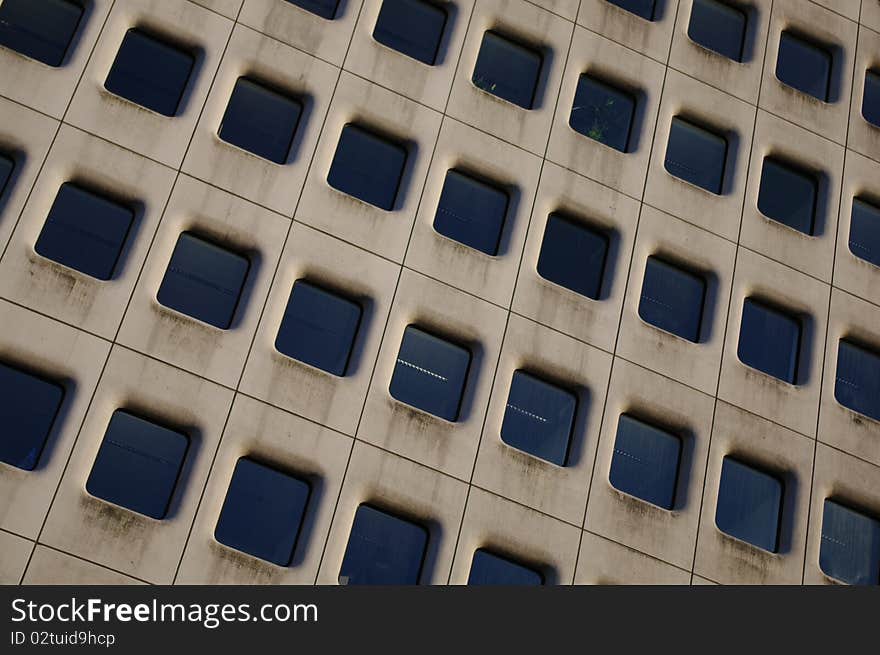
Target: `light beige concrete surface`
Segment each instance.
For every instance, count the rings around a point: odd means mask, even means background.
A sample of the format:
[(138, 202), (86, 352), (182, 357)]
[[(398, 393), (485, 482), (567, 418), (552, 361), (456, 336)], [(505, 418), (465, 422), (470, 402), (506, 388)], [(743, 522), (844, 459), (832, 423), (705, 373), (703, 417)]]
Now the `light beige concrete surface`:
[(615, 41), (661, 62), (667, 61), (675, 23), (675, 17), (678, 10), (679, 0), (657, 0), (655, 4), (655, 21), (648, 21), (604, 0), (581, 0), (577, 23), (595, 32), (601, 33)]
[(243, 4), (243, 0), (191, 0), (195, 3), (222, 14), (229, 18), (236, 18)]
[[(847, 137), (847, 147), (875, 160), (880, 160), (880, 128), (868, 122), (864, 117), (863, 109), (866, 71), (880, 69), (880, 34), (867, 29), (859, 29), (858, 46), (856, 51)], [(878, 3), (866, 2), (863, 10), (866, 14), (870, 11), (876, 12), (880, 21), (880, 11)]]
[(84, 559), (70, 555), (42, 545), (37, 545), (35, 549), (22, 583), (26, 585), (143, 585), (144, 582), (122, 574)]
[(0, 585), (18, 585), (22, 578), (34, 547), (34, 542), (6, 531), (0, 530)]
[(880, 306), (880, 268), (862, 258), (868, 244), (862, 244), (851, 238), (853, 200), (858, 198), (864, 201), (875, 203), (880, 196), (880, 164), (853, 151), (846, 152), (846, 165), (843, 178), (843, 190), (841, 198), (833, 273), (834, 285), (850, 293)]
[(690, 581), (690, 573), (643, 553), (584, 530), (582, 538), (574, 584), (579, 585), (688, 585)]

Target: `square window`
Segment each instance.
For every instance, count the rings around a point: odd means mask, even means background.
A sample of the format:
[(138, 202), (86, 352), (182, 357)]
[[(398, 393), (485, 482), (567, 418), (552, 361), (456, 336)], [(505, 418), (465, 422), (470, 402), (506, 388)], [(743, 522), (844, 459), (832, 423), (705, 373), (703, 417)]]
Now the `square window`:
[(447, 18), (446, 11), (439, 6), (422, 0), (383, 0), (373, 33), (373, 38), (380, 43), (401, 53), (428, 65), (434, 65), (439, 50)]
[(880, 207), (856, 197), (853, 201), (851, 220), (851, 229), (849, 239), (849, 246), (852, 253), (856, 256), (880, 268)]
[(30, 374), (0, 362), (0, 414), (3, 418), (4, 434), (0, 439), (0, 461), (23, 470), (34, 470), (50, 434), (65, 395), (64, 389), (61, 385)]
[(407, 150), (402, 145), (395, 143), (353, 124), (347, 124), (343, 128), (327, 180), (330, 185), (340, 191), (375, 206), (388, 211), (393, 210), (407, 159)]
[(681, 439), (675, 435), (623, 413), (619, 419), (609, 478), (610, 483), (618, 490), (661, 508), (671, 510), (674, 506), (681, 451)]
[(795, 89), (825, 102), (829, 101), (832, 61), (832, 55), (826, 48), (787, 31), (783, 31), (780, 36), (779, 50), (777, 56), (776, 76), (783, 83)]
[(134, 219), (134, 213), (132, 209), (71, 183), (66, 183), (61, 186), (35, 245), (35, 251), (42, 256), (92, 277), (102, 280), (111, 280), (118, 263)]
[(541, 277), (586, 297), (596, 300), (600, 297), (609, 244), (608, 236), (578, 221), (553, 212), (548, 217), (537, 266), (538, 273)]
[(193, 70), (195, 62), (193, 55), (154, 37), (134, 27), (126, 33), (105, 83), (105, 88), (112, 93), (153, 111), (170, 117), (176, 114)]
[(288, 0), (286, 1), (297, 6), (307, 11), (325, 19), (330, 20), (334, 19), (337, 11), (339, 0)]
[(165, 306), (221, 329), (228, 329), (231, 325), (246, 280), (250, 265), (248, 259), (187, 232), (180, 235), (156, 298)]
[(275, 343), (276, 349), (285, 355), (337, 376), (344, 376), (351, 356), (363, 309), (359, 304), (323, 289), (303, 280), (297, 280), (294, 284)]
[(639, 307), (639, 316), (648, 323), (663, 330), (695, 343), (699, 341), (706, 289), (706, 279), (666, 262), (651, 255), (647, 260)]
[(265, 159), (280, 164), (286, 164), (302, 111), (301, 103), (278, 92), (249, 79), (241, 77), (237, 81), (232, 93), (219, 130), (219, 138)]
[(619, 7), (644, 19), (650, 21), (654, 21), (655, 7), (656, 0), (606, 0), (610, 3)]
[(671, 122), (669, 138), (664, 165), (667, 171), (672, 175), (717, 195), (722, 193), (723, 181), (727, 156), (728, 143), (724, 137), (678, 117), (674, 117)]
[(798, 364), (801, 341), (801, 321), (792, 315), (751, 298), (744, 301), (738, 348), (738, 358), (746, 365), (791, 384), (797, 384)]
[(830, 499), (826, 499), (824, 503), (819, 561), (821, 570), (830, 577), (851, 585), (877, 585), (880, 581), (880, 522), (876, 519)]
[(570, 127), (581, 134), (622, 152), (627, 152), (637, 102), (633, 95), (612, 85), (583, 73), (579, 78), (569, 121)]
[(491, 256), (497, 255), (507, 211), (509, 199), (507, 191), (454, 170), (449, 170), (446, 176), (433, 223), (435, 229), (438, 233)]
[(53, 67), (60, 67), (71, 44), (84, 12), (82, 7), (79, 3), (66, 0), (6, 0), (0, 4), (0, 44), (23, 55)]
[(357, 509), (339, 576), (340, 584), (357, 585), (418, 585), (428, 542), (428, 531), (422, 526), (363, 503)]
[(472, 355), (469, 350), (428, 333), (410, 324), (405, 330), (391, 380), (389, 391), (395, 399), (446, 420), (455, 422), (458, 418)]
[(535, 586), (543, 585), (543, 576), (537, 571), (482, 548), (475, 551), (467, 585), (502, 585)]
[(183, 464), (190, 441), (186, 435), (138, 417), (123, 410), (116, 410), (112, 416), (85, 486), (89, 494), (141, 514), (160, 520), (166, 516)]
[(880, 127), (880, 72), (873, 70), (866, 70), (865, 81), (863, 96), (862, 115), (866, 121), (876, 126)]
[(835, 393), (835, 397), (838, 402), (848, 408), (872, 419), (880, 421), (880, 354), (847, 340), (839, 340)]
[(758, 202), (758, 209), (764, 216), (808, 235), (813, 235), (815, 227), (815, 213), (817, 201), (817, 182), (813, 175), (768, 156), (763, 163)]
[(737, 62), (742, 61), (742, 57), (747, 23), (747, 17), (744, 12), (725, 3), (714, 0), (693, 0), (693, 4), (688, 29), (689, 38), (704, 47)]
[(310, 485), (305, 481), (243, 457), (237, 461), (214, 533), (215, 539), (226, 546), (280, 566), (286, 567), (290, 564), (304, 517), (310, 493)]
[(571, 393), (521, 370), (516, 370), (513, 376), (501, 428), (501, 438), (508, 445), (560, 466), (565, 466), (569, 449), (578, 399)]
[(779, 530), (781, 518), (783, 490), (782, 482), (774, 476), (756, 469), (728, 456), (723, 459), (716, 511), (715, 522), (719, 530), (738, 539), (770, 552), (777, 552)]
[(532, 48), (509, 39), (493, 31), (485, 31), (472, 77), (472, 84), (485, 91), (525, 109), (533, 109), (542, 63), (542, 55)]
[(12, 176), (15, 166), (14, 160), (11, 158), (0, 154), (0, 197), (2, 197), (8, 183)]

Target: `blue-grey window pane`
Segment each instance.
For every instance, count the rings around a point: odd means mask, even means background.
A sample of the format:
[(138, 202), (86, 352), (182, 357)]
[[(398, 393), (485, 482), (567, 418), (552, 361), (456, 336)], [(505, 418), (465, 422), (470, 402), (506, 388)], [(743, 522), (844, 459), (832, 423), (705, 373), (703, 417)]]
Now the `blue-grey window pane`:
[(286, 0), (290, 3), (328, 20), (334, 20), (338, 8), (339, 0)]
[(247, 458), (241, 458), (237, 461), (214, 534), (216, 540), (229, 547), (281, 566), (288, 566), (291, 562), (310, 494), (310, 487), (307, 482)]
[(472, 77), (472, 81), (478, 88), (526, 109), (533, 107), (542, 64), (542, 57), (540, 53), (525, 45), (513, 41), (492, 31), (485, 31)]
[(830, 52), (820, 45), (810, 42), (787, 31), (781, 33), (777, 58), (776, 77), (787, 85), (825, 102), (829, 100), (832, 60)]
[(801, 339), (801, 321), (796, 317), (747, 297), (744, 303), (738, 348), (738, 358), (746, 365), (791, 384), (797, 384), (797, 373)]
[(66, 183), (61, 186), (34, 248), (40, 255), (100, 280), (109, 280), (113, 276), (134, 219), (134, 212), (129, 208), (71, 183)]
[(624, 414), (619, 417), (616, 439), (609, 477), (610, 483), (618, 490), (664, 509), (672, 509), (675, 502), (675, 494), (680, 464), (681, 440), (678, 436)]
[(418, 585), (428, 541), (428, 533), (425, 527), (362, 503), (357, 510), (339, 576), (339, 584), (380, 585)]
[(880, 207), (857, 198), (853, 202), (851, 218), (851, 229), (849, 239), (849, 246), (852, 253), (862, 259), (880, 267)]
[(219, 135), (221, 139), (268, 160), (281, 164), (286, 163), (302, 111), (300, 102), (256, 82), (243, 77), (238, 79), (232, 93), (219, 130)]
[(112, 416), (86, 484), (87, 491), (93, 496), (156, 519), (162, 519), (166, 516), (183, 464), (189, 443), (188, 436), (136, 416), (123, 410), (116, 410)]
[(548, 216), (537, 267), (537, 271), (541, 277), (586, 297), (596, 299), (600, 296), (609, 244), (609, 240), (607, 236), (573, 219), (555, 213)]
[(655, 7), (656, 0), (606, 0), (612, 4), (622, 8), (646, 20), (650, 21), (654, 21)]
[(877, 585), (880, 581), (880, 521), (832, 500), (826, 499), (824, 503), (821, 544), (819, 557), (820, 567), (825, 574), (837, 580), (853, 585)]
[(380, 43), (428, 65), (434, 65), (439, 50), (447, 17), (446, 11), (441, 7), (422, 0), (383, 0), (382, 4), (373, 34), (373, 38)]
[(697, 43), (734, 61), (741, 61), (747, 21), (747, 17), (744, 12), (732, 6), (716, 0), (694, 0), (688, 30), (689, 37)]
[(390, 384), (390, 395), (402, 402), (449, 421), (457, 421), (471, 359), (469, 350), (428, 333), (410, 324), (405, 330)]
[(501, 428), (501, 439), (513, 447), (560, 466), (565, 466), (567, 459), (577, 405), (577, 400), (574, 394), (518, 369), (513, 376)]
[(622, 152), (627, 152), (636, 104), (634, 96), (614, 86), (583, 73), (579, 78), (569, 122), (573, 130)]
[(202, 239), (190, 233), (181, 233), (157, 296), (159, 302), (165, 306), (221, 329), (230, 328), (250, 267), (248, 259)]
[(352, 351), (362, 314), (362, 307), (357, 303), (330, 292), (303, 280), (298, 280), (294, 284), (274, 346), (281, 353), (337, 376), (345, 375)]
[(370, 204), (389, 211), (393, 209), (403, 174), (407, 158), (407, 152), (404, 147), (353, 124), (348, 124), (343, 128), (334, 158), (327, 179), (329, 184), (336, 189)]
[(79, 3), (66, 0), (6, 0), (0, 4), (0, 44), (21, 54), (54, 67), (61, 66), (73, 39), (83, 14), (83, 8)]
[(778, 548), (778, 538), (782, 506), (783, 486), (780, 480), (773, 476), (742, 463), (730, 457), (724, 457), (723, 462), (715, 518), (716, 525), (721, 531), (769, 552), (776, 552)]
[(44, 447), (49, 437), (64, 397), (64, 387), (0, 362), (0, 422), (4, 426), (0, 438), (0, 461), (23, 470), (32, 470), (36, 467)]
[(727, 155), (727, 140), (723, 137), (683, 119), (676, 117), (672, 119), (665, 161), (665, 168), (670, 174), (718, 195), (722, 193), (723, 180)]
[(638, 312), (643, 320), (661, 329), (693, 342), (699, 342), (706, 287), (705, 279), (652, 256), (647, 259), (644, 279)]
[(1, 154), (0, 155), (0, 198), (4, 194), (7, 185), (12, 176), (15, 166), (14, 160)]
[(839, 403), (857, 412), (880, 422), (880, 353), (865, 348), (845, 340), (839, 341), (835, 391), (835, 397)]
[(448, 170), (434, 219), (434, 227), (437, 232), (451, 239), (492, 256), (497, 254), (508, 207), (508, 193), (502, 189), (454, 170)]
[(468, 585), (504, 585), (535, 586), (543, 584), (543, 577), (539, 572), (484, 549), (477, 549), (474, 554), (468, 581)]
[(194, 66), (194, 57), (189, 53), (155, 38), (133, 27), (125, 36), (106, 80), (105, 87), (108, 91), (146, 108), (167, 116), (174, 116), (178, 109)]
[(814, 234), (817, 191), (817, 182), (813, 176), (775, 159), (768, 157), (764, 159), (758, 201), (758, 207), (762, 214), (769, 218), (808, 235)]
[(863, 96), (862, 113), (863, 117), (869, 122), (874, 125), (880, 127), (880, 72), (872, 70), (867, 70), (866, 72)]

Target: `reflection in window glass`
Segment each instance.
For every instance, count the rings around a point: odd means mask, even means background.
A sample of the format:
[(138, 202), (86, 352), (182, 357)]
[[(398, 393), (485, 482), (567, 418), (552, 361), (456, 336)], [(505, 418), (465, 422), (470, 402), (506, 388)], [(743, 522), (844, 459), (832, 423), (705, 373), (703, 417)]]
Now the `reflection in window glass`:
[(65, 183), (60, 187), (35, 246), (36, 252), (47, 258), (100, 280), (108, 280), (112, 278), (134, 219), (134, 213), (131, 209), (71, 183)]
[(535, 586), (543, 584), (543, 576), (537, 571), (482, 548), (475, 551), (467, 585), (528, 585)]
[(335, 18), (339, 2), (339, 0), (288, 0), (286, 1), (327, 20), (332, 20)]
[(873, 70), (867, 70), (866, 72), (863, 96), (862, 115), (868, 122), (876, 126), (880, 127), (880, 72)]
[(248, 259), (187, 232), (180, 235), (157, 296), (158, 301), (165, 306), (221, 329), (228, 329), (231, 325), (244, 285), (249, 268)]
[(823, 47), (786, 31), (781, 32), (777, 61), (776, 75), (779, 80), (791, 87), (825, 102), (829, 102), (832, 60), (830, 52)]
[(0, 154), (0, 198), (4, 194), (7, 185), (12, 176), (15, 165), (13, 159)]
[(623, 413), (619, 418), (617, 432), (609, 477), (610, 483), (618, 490), (669, 511), (674, 507), (681, 452), (681, 439), (676, 435)]
[(819, 561), (821, 570), (830, 577), (850, 585), (877, 585), (880, 581), (880, 522), (876, 519), (830, 499), (826, 499), (824, 503)]
[(67, 0), (6, 0), (0, 4), (0, 45), (14, 50), (23, 55), (54, 67), (61, 66), (74, 37), (83, 14), (83, 8), (80, 3)]
[(738, 348), (738, 358), (746, 365), (791, 384), (797, 384), (798, 363), (801, 341), (801, 321), (796, 317), (751, 298), (747, 298), (744, 303)]
[(402, 402), (449, 421), (454, 421), (458, 419), (471, 357), (469, 350), (428, 333), (410, 324), (405, 330), (394, 369), (389, 391), (392, 396)]
[(602, 287), (604, 272), (609, 245), (609, 238), (604, 234), (580, 222), (557, 213), (548, 216), (537, 267), (537, 271), (541, 277), (586, 297), (599, 300)]
[(688, 35), (691, 39), (704, 47), (735, 61), (741, 61), (745, 37), (747, 18), (744, 12), (728, 4), (714, 0), (694, 0), (688, 28)]
[(336, 189), (387, 211), (393, 210), (407, 158), (407, 152), (404, 147), (353, 124), (348, 124), (343, 128), (334, 158), (327, 179), (328, 183)]
[(835, 390), (835, 397), (839, 403), (859, 413), (876, 420), (880, 421), (880, 354), (846, 340), (840, 340), (839, 344)]
[(639, 308), (639, 316), (647, 322), (661, 329), (693, 342), (699, 342), (706, 287), (706, 281), (701, 277), (679, 268), (651, 255), (647, 260)]
[(850, 251), (856, 256), (876, 266), (880, 266), (880, 207), (856, 197), (853, 201), (849, 242)]
[(654, 21), (655, 7), (656, 0), (606, 0), (612, 4), (622, 8), (646, 20), (650, 21)]
[(0, 461), (20, 469), (29, 470), (35, 469), (48, 439), (62, 403), (65, 392), (61, 385), (25, 372), (4, 363), (0, 363), (0, 413), (3, 423), (3, 435), (0, 439)]
[(817, 198), (817, 182), (813, 175), (772, 158), (768, 157), (764, 159), (758, 201), (758, 207), (762, 214), (769, 218), (808, 235), (814, 235)]
[(494, 257), (498, 252), (508, 206), (508, 193), (502, 189), (455, 170), (449, 170), (446, 176), (433, 223), (435, 229), (438, 233)]
[(310, 488), (307, 482), (246, 458), (240, 458), (236, 464), (214, 533), (215, 539), (226, 546), (281, 566), (288, 566), (292, 559), (310, 495)]
[(569, 122), (574, 130), (590, 138), (622, 152), (627, 152), (636, 104), (635, 98), (629, 93), (589, 75), (583, 74), (579, 78)]
[(428, 65), (434, 65), (439, 50), (447, 17), (446, 12), (443, 8), (423, 0), (383, 0), (373, 33), (373, 38), (380, 43)]
[(419, 583), (428, 541), (428, 533), (425, 527), (362, 503), (357, 510), (339, 576), (339, 584), (394, 585), (414, 585)]
[(116, 410), (112, 416), (86, 484), (87, 491), (93, 496), (155, 519), (163, 519), (167, 513), (189, 444), (189, 438), (185, 435), (141, 418), (122, 410)]
[(664, 166), (670, 174), (715, 194), (721, 195), (727, 154), (727, 142), (724, 137), (683, 119), (676, 117), (672, 119)]
[(526, 109), (531, 109), (534, 105), (536, 92), (542, 65), (542, 55), (530, 47), (513, 41), (495, 32), (487, 31), (484, 35), (472, 77), (473, 84), (485, 91)]
[(724, 457), (723, 462), (715, 518), (716, 525), (723, 532), (769, 552), (777, 552), (779, 528), (781, 517), (783, 490), (783, 485), (777, 478), (729, 457)]
[(560, 466), (565, 466), (567, 459), (577, 405), (577, 400), (574, 394), (520, 370), (516, 370), (513, 375), (501, 429), (501, 439), (513, 447)]

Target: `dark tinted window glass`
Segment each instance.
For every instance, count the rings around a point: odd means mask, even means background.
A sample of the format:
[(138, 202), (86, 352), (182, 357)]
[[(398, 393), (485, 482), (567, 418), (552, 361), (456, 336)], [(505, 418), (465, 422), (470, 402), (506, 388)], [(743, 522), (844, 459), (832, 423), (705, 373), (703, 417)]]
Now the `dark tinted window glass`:
[(849, 243), (850, 250), (854, 255), (880, 267), (880, 208), (872, 204), (856, 198), (853, 202)]
[(469, 350), (423, 331), (413, 326), (408, 326), (404, 333), (390, 385), (390, 392), (393, 397), (402, 402), (449, 421), (456, 421), (458, 417), (471, 358)]
[(863, 96), (862, 115), (869, 122), (876, 126), (880, 127), (880, 73), (869, 69), (866, 73)]
[(347, 194), (373, 205), (389, 211), (393, 209), (407, 158), (407, 152), (405, 148), (355, 125), (349, 124), (343, 128), (327, 180), (331, 186)]
[(835, 391), (835, 397), (839, 403), (857, 412), (876, 420), (880, 421), (880, 354), (864, 348), (846, 340), (841, 340), (839, 344)]
[(541, 54), (527, 46), (514, 42), (492, 31), (486, 31), (484, 35), (472, 77), (472, 81), (478, 88), (526, 109), (531, 109), (534, 103), (542, 62)]
[(543, 585), (543, 579), (540, 573), (482, 548), (475, 551), (468, 581), (468, 585)]
[(572, 128), (582, 134), (622, 152), (627, 152), (636, 104), (635, 98), (631, 94), (583, 73), (579, 78), (569, 122)]
[(236, 465), (214, 534), (216, 539), (227, 546), (281, 566), (288, 566), (291, 561), (309, 498), (310, 488), (307, 482), (246, 458), (240, 458)]
[(806, 234), (812, 235), (814, 231), (817, 190), (817, 184), (814, 176), (771, 158), (764, 158), (758, 202), (758, 208), (765, 216)]
[(673, 118), (671, 125), (665, 161), (665, 168), (671, 174), (715, 194), (721, 194), (727, 153), (727, 140), (721, 136), (680, 118)]
[(447, 173), (434, 220), (434, 228), (438, 233), (492, 256), (497, 254), (508, 206), (508, 193), (503, 190), (451, 169)]
[(63, 400), (64, 390), (62, 386), (0, 363), (0, 415), (3, 425), (3, 432), (0, 436), (0, 461), (24, 470), (32, 470), (36, 467)]
[(24, 55), (54, 67), (60, 66), (72, 41), (83, 13), (83, 9), (78, 3), (65, 0), (6, 0), (0, 4), (0, 44)]
[(654, 18), (656, 0), (606, 0), (609, 2), (647, 20), (652, 21)]
[(12, 176), (15, 165), (12, 159), (0, 154), (0, 196), (2, 196), (5, 191), (7, 184)]
[(693, 342), (699, 341), (706, 285), (703, 278), (651, 256), (647, 259), (645, 273), (639, 307), (639, 315), (645, 321), (661, 329)]
[(519, 370), (514, 372), (501, 428), (501, 440), (514, 447), (560, 466), (566, 465), (577, 403), (576, 397), (567, 391)]
[(189, 443), (187, 436), (133, 415), (123, 410), (116, 410), (112, 416), (86, 484), (86, 489), (91, 495), (159, 520), (165, 517), (180, 473)]
[(735, 61), (741, 61), (747, 21), (746, 14), (738, 9), (724, 3), (713, 0), (694, 0), (688, 30), (688, 34), (691, 39), (704, 47), (716, 52)]
[(259, 156), (279, 164), (286, 163), (303, 107), (299, 102), (273, 90), (245, 78), (239, 78), (231, 95), (219, 132), (221, 139)]
[(106, 90), (165, 116), (174, 116), (177, 112), (194, 65), (194, 59), (192, 55), (136, 29), (130, 29), (126, 34), (105, 83)]
[(376, 41), (428, 65), (434, 65), (440, 45), (447, 17), (445, 10), (438, 6), (422, 0), (383, 0), (374, 30), (373, 37)]
[(796, 36), (789, 32), (785, 31), (781, 34), (777, 61), (776, 75), (779, 80), (791, 87), (824, 101), (828, 102), (831, 74), (832, 56), (825, 48)]
[(42, 256), (101, 280), (108, 280), (112, 277), (134, 219), (134, 213), (131, 209), (70, 183), (66, 183), (61, 186), (36, 243), (35, 250)]
[(427, 530), (420, 525), (367, 505), (360, 505), (357, 510), (339, 576), (339, 584), (408, 585), (418, 584), (428, 540)]
[(361, 318), (362, 310), (359, 304), (320, 288), (303, 280), (297, 280), (293, 287), (275, 344), (276, 349), (286, 355), (337, 376), (344, 376), (348, 364)]
[(796, 384), (801, 337), (801, 323), (799, 319), (782, 311), (768, 306), (758, 301), (748, 298), (744, 303), (738, 350), (738, 357), (746, 365), (791, 384)]
[(664, 509), (671, 509), (674, 505), (681, 450), (681, 442), (680, 437), (624, 414), (619, 417), (617, 433), (609, 478), (611, 483), (616, 489)]
[(325, 19), (330, 20), (335, 18), (339, 0), (286, 0), (290, 3), (300, 7)]
[(157, 296), (159, 302), (165, 306), (222, 329), (230, 328), (249, 269), (249, 262), (246, 258), (204, 240), (189, 233), (181, 233)]
[(820, 567), (825, 574), (839, 581), (854, 585), (876, 585), (880, 580), (880, 521), (827, 498), (824, 504), (821, 542), (820, 549)]
[(777, 552), (778, 536), (782, 505), (783, 485), (777, 478), (742, 463), (729, 457), (723, 459), (715, 520), (717, 527), (722, 531), (734, 537), (770, 552)]
[(548, 217), (537, 266), (538, 273), (544, 278), (589, 298), (598, 299), (600, 295), (609, 243), (607, 236), (579, 222), (554, 213)]

